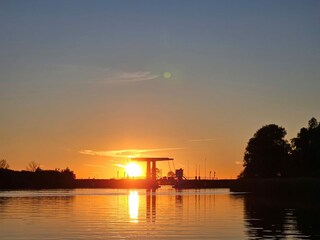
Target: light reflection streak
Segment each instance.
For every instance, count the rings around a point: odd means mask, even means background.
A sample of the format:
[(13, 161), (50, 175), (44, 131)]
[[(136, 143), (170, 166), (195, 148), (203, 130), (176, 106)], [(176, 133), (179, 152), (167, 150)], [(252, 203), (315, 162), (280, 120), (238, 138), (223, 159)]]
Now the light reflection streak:
[[(152, 222), (155, 222), (156, 218), (156, 191), (154, 190), (153, 189), (151, 193), (150, 190), (146, 190), (146, 217), (148, 222), (150, 222), (150, 218)], [(150, 215), (151, 207), (152, 209), (152, 215)]]
[(139, 208), (139, 196), (137, 191), (130, 191), (128, 198), (129, 209), (129, 213), (131, 222), (138, 222)]

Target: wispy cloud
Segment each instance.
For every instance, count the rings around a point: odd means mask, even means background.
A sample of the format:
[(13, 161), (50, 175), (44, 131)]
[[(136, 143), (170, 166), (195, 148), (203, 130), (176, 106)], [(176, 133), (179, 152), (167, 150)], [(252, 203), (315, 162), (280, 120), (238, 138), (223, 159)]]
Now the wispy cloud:
[[(68, 77), (69, 80), (74, 74), (81, 75), (81, 79), (85, 81), (96, 83), (103, 83), (101, 84), (110, 83), (116, 84), (127, 83), (134, 83), (148, 81), (156, 79), (161, 76), (150, 71), (142, 70), (140, 69), (136, 71), (130, 71), (115, 69), (108, 67), (99, 67), (87, 65), (65, 64), (57, 64), (53, 66), (53, 70), (55, 74), (57, 74)], [(77, 80), (80, 78), (78, 76)]]
[(204, 139), (194, 139), (188, 141), (190, 142), (199, 142), (214, 141), (222, 140), (225, 138), (208, 138)]
[(154, 149), (133, 149), (113, 150), (103, 151), (87, 150), (83, 150), (79, 151), (79, 153), (87, 155), (99, 156), (108, 157), (112, 157), (117, 158), (119, 157), (124, 158), (137, 157), (141, 157), (142, 155), (146, 157), (147, 155), (147, 153), (165, 151), (167, 151), (180, 150), (184, 148), (156, 148)]
[(107, 76), (107, 82), (112, 83), (130, 83), (147, 81), (156, 79), (160, 76), (158, 75), (148, 71), (136, 71), (134, 72), (110, 72), (109, 76)]
[(235, 164), (240, 165), (244, 164), (243, 163), (242, 161), (236, 161)]
[(92, 167), (103, 168), (107, 168), (107, 167), (102, 165), (88, 164), (84, 164), (82, 165)]

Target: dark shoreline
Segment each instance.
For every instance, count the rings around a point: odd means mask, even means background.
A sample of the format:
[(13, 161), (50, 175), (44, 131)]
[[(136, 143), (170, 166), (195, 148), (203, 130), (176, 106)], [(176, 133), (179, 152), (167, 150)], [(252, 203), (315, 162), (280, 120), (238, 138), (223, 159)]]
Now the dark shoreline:
[[(310, 195), (315, 196), (320, 196), (320, 179), (310, 178), (293, 178), (289, 179), (246, 179), (234, 180), (230, 179), (214, 180), (186, 180), (178, 181), (171, 187), (178, 189), (194, 189), (217, 188), (229, 188), (231, 192), (242, 193), (248, 193), (256, 195), (265, 196), (273, 195), (274, 196), (297, 197), (306, 197)], [(89, 188), (124, 189), (156, 189), (160, 186), (161, 182), (155, 183), (142, 179), (74, 179), (66, 184), (61, 182), (52, 183), (47, 185), (42, 182), (37, 184), (33, 182), (24, 182), (24, 184), (11, 185), (5, 186), (1, 183), (0, 191), (11, 190), (51, 189), (66, 189)]]
[(265, 196), (272, 195), (288, 197), (302, 197), (300, 198), (306, 197), (310, 195), (315, 196), (320, 196), (320, 178), (269, 178), (267, 179), (240, 179), (234, 182), (230, 188), (230, 191), (235, 192), (246, 192), (251, 193), (257, 195)]
[(177, 189), (191, 189), (214, 188), (229, 188), (231, 192), (243, 192), (266, 196), (268, 195), (285, 196), (291, 196), (298, 197), (306, 195), (315, 195), (320, 196), (320, 178), (276, 178), (254, 179), (228, 179), (214, 180), (198, 179), (188, 180), (162, 179), (155, 181), (140, 179), (76, 179), (74, 173), (68, 169), (59, 171), (57, 170), (44, 170), (32, 172), (28, 171), (15, 171), (7, 169), (0, 169), (0, 190), (47, 189), (58, 189), (89, 188), (107, 188), (130, 189), (156, 189), (161, 185), (170, 185)]

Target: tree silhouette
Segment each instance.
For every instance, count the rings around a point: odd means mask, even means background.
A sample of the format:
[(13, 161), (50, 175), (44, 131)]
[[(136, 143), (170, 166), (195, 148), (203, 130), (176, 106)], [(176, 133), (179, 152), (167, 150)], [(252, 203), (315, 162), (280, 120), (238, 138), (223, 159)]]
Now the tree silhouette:
[(5, 159), (1, 159), (0, 162), (0, 169), (9, 169), (9, 165)]
[(61, 174), (65, 176), (67, 178), (71, 179), (75, 179), (76, 177), (73, 171), (72, 171), (67, 167), (66, 169), (62, 170), (61, 169)]
[(297, 167), (300, 171), (296, 175), (307, 177), (320, 177), (320, 123), (314, 118), (309, 119), (308, 128), (302, 128), (298, 134), (297, 137), (292, 139), (292, 149), (293, 147), (292, 154), (293, 158), (297, 163)]
[(289, 154), (290, 146), (284, 138), (286, 134), (286, 130), (285, 129), (274, 124), (270, 124), (262, 127), (263, 128), (259, 129), (249, 141), (245, 151), (244, 158), (244, 169), (239, 177), (248, 178), (252, 178), (275, 177), (284, 175), (284, 166), (288, 158)]
[(167, 177), (174, 178), (175, 177), (175, 173), (173, 171), (169, 171), (167, 174)]
[(29, 171), (34, 172), (39, 171), (41, 170), (40, 165), (40, 164), (34, 161), (32, 161), (28, 164), (27, 169)]

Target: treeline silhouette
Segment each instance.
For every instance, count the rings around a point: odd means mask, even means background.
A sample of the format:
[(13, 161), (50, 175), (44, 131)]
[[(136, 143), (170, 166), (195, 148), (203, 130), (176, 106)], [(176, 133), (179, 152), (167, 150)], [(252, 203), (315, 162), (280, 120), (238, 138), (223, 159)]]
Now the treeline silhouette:
[(308, 127), (302, 127), (297, 136), (289, 141), (285, 139), (286, 129), (275, 124), (266, 125), (259, 129), (249, 141), (245, 150), (244, 159), (244, 170), (240, 173), (239, 178), (245, 179), (260, 178), (320, 178), (320, 124), (315, 118), (311, 118), (308, 123)]
[[(75, 187), (75, 174), (68, 168), (61, 170), (42, 170), (38, 165), (34, 170), (34, 168), (26, 170), (19, 171), (11, 170), (5, 160), (0, 160), (0, 189), (23, 189), (60, 188), (71, 188)], [(31, 165), (36, 166), (35, 164), (31, 163)]]

